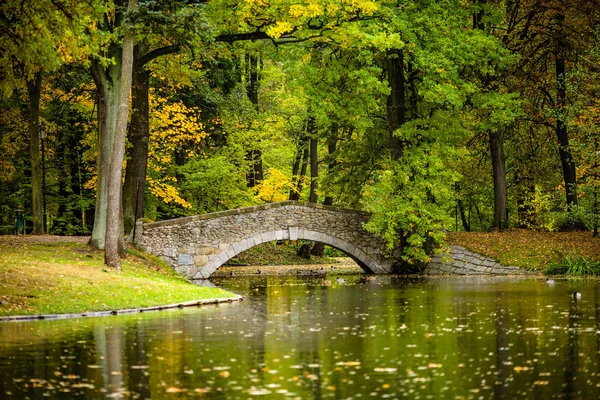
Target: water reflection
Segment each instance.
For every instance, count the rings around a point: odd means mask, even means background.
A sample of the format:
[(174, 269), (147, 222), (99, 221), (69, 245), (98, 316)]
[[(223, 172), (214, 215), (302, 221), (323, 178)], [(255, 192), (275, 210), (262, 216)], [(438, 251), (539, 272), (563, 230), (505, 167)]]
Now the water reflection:
[[(346, 399), (365, 397), (386, 398), (595, 398), (600, 385), (600, 287), (598, 281), (559, 281), (551, 287), (543, 281), (501, 278), (453, 278), (347, 277), (344, 284), (322, 285), (322, 278), (265, 276), (248, 278), (238, 277), (216, 282), (247, 297), (245, 302), (148, 314), (89, 319), (0, 324), (0, 398), (123, 398), (182, 398), (202, 396), (209, 399), (288, 398), (315, 399), (327, 398)], [(574, 290), (583, 293), (580, 301), (571, 296)]]

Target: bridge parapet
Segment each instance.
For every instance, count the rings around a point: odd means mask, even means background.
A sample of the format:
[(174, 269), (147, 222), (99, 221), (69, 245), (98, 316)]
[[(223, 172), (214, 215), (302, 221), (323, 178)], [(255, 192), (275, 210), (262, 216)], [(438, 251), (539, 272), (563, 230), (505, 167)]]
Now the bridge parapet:
[(303, 239), (321, 242), (342, 250), (355, 260), (366, 272), (380, 274), (390, 273), (392, 269), (392, 261), (383, 256), (384, 244), (381, 239), (363, 229), (363, 225), (370, 218), (368, 213), (309, 203), (288, 201), (282, 202), (144, 224), (138, 224), (134, 241), (136, 245), (145, 251), (160, 257), (181, 273), (192, 279), (206, 279), (219, 267), (238, 254), (261, 243), (278, 240), (294, 240)]

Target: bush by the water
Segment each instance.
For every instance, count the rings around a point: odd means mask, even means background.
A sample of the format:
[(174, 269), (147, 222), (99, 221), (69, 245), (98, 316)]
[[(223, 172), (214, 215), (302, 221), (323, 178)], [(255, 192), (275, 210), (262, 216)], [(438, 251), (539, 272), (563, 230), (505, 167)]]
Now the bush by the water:
[(569, 255), (565, 255), (561, 261), (551, 263), (546, 269), (546, 274), (551, 275), (590, 276), (600, 276), (600, 262), (590, 260), (578, 255), (573, 256)]

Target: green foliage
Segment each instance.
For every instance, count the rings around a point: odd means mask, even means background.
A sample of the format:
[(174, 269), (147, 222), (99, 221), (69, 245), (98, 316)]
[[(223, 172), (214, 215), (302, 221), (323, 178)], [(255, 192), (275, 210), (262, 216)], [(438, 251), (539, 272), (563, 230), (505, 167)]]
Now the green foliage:
[(182, 190), (184, 198), (192, 204), (195, 213), (204, 213), (230, 209), (252, 204), (252, 198), (246, 187), (246, 183), (238, 168), (221, 155), (210, 158), (198, 158), (190, 160), (186, 165), (179, 169), (183, 176)]
[(586, 230), (592, 227), (594, 217), (588, 210), (580, 206), (578, 207), (574, 207), (567, 211), (558, 212), (554, 213), (554, 229), (558, 231)]
[(436, 143), (426, 146), (416, 146), (407, 150), (400, 162), (393, 163), (390, 169), (382, 172), (374, 182), (366, 188), (364, 196), (364, 208), (374, 214), (365, 228), (383, 238), (390, 253), (398, 246), (403, 247), (402, 259), (409, 264), (428, 262), (432, 251), (444, 243), (445, 237), (442, 229), (449, 221), (447, 210), (453, 198), (453, 185), (458, 176), (444, 167), (444, 158), (458, 154), (447, 147)]
[(543, 193), (540, 186), (536, 185), (533, 192), (528, 196), (520, 207), (518, 218), (518, 224), (526, 228), (531, 229), (545, 231), (551, 231), (555, 229), (556, 223), (556, 215), (551, 212), (552, 208), (552, 199), (550, 193)]
[(584, 276), (600, 276), (600, 262), (589, 260), (579, 255), (565, 255), (560, 261), (549, 264), (544, 272), (549, 275), (565, 275), (581, 277)]

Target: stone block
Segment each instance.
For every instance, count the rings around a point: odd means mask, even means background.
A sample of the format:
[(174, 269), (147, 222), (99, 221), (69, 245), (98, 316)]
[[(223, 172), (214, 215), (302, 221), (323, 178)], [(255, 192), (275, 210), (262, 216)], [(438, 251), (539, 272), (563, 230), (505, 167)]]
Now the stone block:
[(194, 264), (198, 266), (202, 266), (206, 265), (208, 261), (208, 257), (204, 255), (198, 255), (194, 257)]
[(290, 240), (298, 240), (298, 227), (289, 227), (289, 236)]
[(225, 253), (228, 257), (228, 259), (230, 259), (236, 256), (237, 254), (233, 248), (233, 247), (230, 246), (225, 252)]
[(269, 232), (264, 233), (260, 236), (262, 236), (265, 242), (269, 242), (277, 240), (277, 236), (275, 231), (271, 231)]
[(461, 261), (457, 260), (456, 260), (451, 264), (455, 267), (461, 267), (465, 266), (465, 263)]
[(177, 249), (170, 247), (169, 248), (165, 248), (163, 251), (163, 255), (166, 257), (173, 258), (171, 259), (176, 259), (178, 254)]
[(179, 254), (178, 259), (178, 264), (181, 265), (192, 265), (195, 263), (191, 254), (187, 254), (183, 253), (185, 254)]
[(217, 258), (220, 262), (219, 266), (220, 265), (221, 265), (228, 261), (229, 259), (228, 254), (227, 256), (226, 252), (221, 252), (218, 256)]
[(235, 242), (237, 243), (233, 243), (231, 247), (236, 254), (238, 254), (243, 251), (241, 247), (239, 242)]

